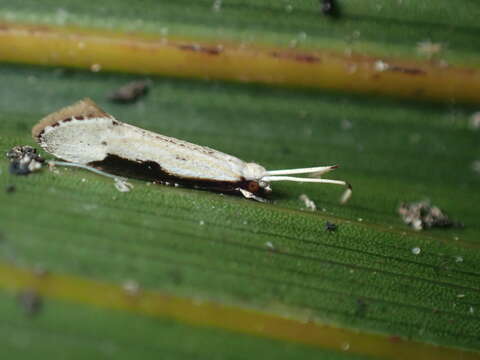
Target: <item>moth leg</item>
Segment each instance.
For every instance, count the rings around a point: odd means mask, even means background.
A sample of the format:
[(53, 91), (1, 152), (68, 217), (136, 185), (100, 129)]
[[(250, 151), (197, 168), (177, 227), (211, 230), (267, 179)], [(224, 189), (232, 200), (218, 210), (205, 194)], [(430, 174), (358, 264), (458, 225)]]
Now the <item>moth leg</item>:
[(62, 161), (51, 160), (47, 162), (49, 166), (58, 166), (75, 167), (87, 170), (103, 176), (111, 178), (117, 181), (124, 181), (128, 180), (126, 178), (110, 174), (106, 172), (97, 169), (93, 167), (77, 163), (66, 162)]
[(263, 203), (267, 202), (267, 200), (258, 196), (257, 196), (254, 194), (253, 193), (241, 188), (237, 188), (238, 192), (239, 190), (243, 196), (248, 199), (252, 199)]

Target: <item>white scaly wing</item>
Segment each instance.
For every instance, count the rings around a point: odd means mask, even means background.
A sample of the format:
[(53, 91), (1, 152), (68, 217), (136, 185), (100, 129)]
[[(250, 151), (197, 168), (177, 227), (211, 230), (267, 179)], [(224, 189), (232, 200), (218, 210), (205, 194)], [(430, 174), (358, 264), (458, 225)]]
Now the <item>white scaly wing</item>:
[[(90, 100), (84, 100), (80, 102), (51, 115), (40, 122), (32, 131), (33, 135), (45, 150), (59, 158), (72, 162), (87, 164), (94, 161), (102, 161), (110, 154), (126, 159), (139, 162), (150, 161), (158, 163), (164, 171), (178, 177), (189, 178), (207, 179), (221, 181), (240, 181), (245, 163), (236, 157), (205, 147), (162, 135), (120, 122), (102, 111)], [(79, 106), (94, 107), (94, 109), (78, 111)]]

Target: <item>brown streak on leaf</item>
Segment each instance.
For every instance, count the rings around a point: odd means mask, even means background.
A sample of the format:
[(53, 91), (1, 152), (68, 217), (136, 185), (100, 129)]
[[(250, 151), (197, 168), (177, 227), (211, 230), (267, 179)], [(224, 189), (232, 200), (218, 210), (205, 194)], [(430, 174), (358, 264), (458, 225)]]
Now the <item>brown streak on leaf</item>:
[(279, 52), (275, 51), (271, 53), (270, 54), (270, 55), (276, 58), (293, 60), (295, 61), (309, 63), (317, 63), (321, 61), (321, 59), (317, 56), (311, 54), (299, 53), (293, 53)]
[(399, 66), (394, 65), (390, 65), (387, 70), (395, 72), (400, 72), (409, 75), (426, 75), (426, 71), (421, 69), (415, 68), (407, 68)]
[(195, 44), (185, 44), (181, 45), (176, 46), (182, 50), (192, 51), (204, 53), (210, 55), (218, 55), (222, 52), (221, 48), (217, 47), (211, 47), (203, 46)]

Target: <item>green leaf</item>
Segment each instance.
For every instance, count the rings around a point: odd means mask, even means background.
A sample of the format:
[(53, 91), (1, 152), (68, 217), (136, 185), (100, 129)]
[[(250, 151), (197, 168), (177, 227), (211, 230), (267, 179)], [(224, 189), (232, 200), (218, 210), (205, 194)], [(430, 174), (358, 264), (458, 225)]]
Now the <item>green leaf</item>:
[[(0, 262), (13, 268), (47, 270), (53, 277), (38, 280), (44, 286), (42, 310), (34, 317), (26, 317), (13, 291), (0, 278), (0, 302), (2, 351), (11, 358), (56, 358), (92, 356), (130, 358), (141, 352), (143, 358), (158, 357), (159, 352), (171, 358), (358, 358), (371, 355), (381, 358), (395, 358), (392, 348), (413, 353), (419, 342), (478, 352), (444, 352), (443, 358), (477, 357), (480, 349), (480, 224), (480, 175), (474, 164), (480, 160), (479, 132), (469, 124), (476, 106), (416, 102), (332, 92), (273, 88), (267, 86), (153, 77), (150, 94), (134, 105), (118, 105), (107, 102), (108, 93), (138, 76), (87, 72), (57, 68), (2, 65), (0, 71), (0, 153), (18, 144), (36, 145), (30, 137), (31, 127), (45, 115), (88, 96), (121, 121), (201, 145), (205, 145), (273, 169), (339, 164), (340, 168), (326, 177), (352, 182), (354, 195), (347, 205), (338, 204), (343, 188), (328, 185), (275, 183), (268, 204), (260, 204), (240, 197), (190, 189), (159, 186), (132, 179), (133, 191), (119, 193), (110, 179), (73, 168), (46, 169), (24, 177), (9, 174), (7, 159), (0, 158)], [(286, 45), (302, 31), (308, 35), (300, 47), (342, 49), (348, 43), (367, 54), (417, 57), (416, 42), (426, 40), (448, 44), (441, 57), (457, 64), (471, 64), (478, 60), (478, 22), (474, 15), (479, 6), (471, 2), (461, 5), (450, 1), (424, 2), (396, 1), (377, 8), (377, 2), (341, 1), (343, 16), (337, 21), (320, 16), (317, 1), (271, 1), (255, 2), (223, 1), (220, 13), (212, 11), (213, 2), (102, 2), (94, 15), (91, 2), (43, 1), (2, 2), (1, 19), (39, 23), (59, 23), (62, 17), (70, 24), (159, 33), (166, 27), (174, 34)], [(383, 344), (367, 352), (349, 343), (310, 347), (269, 336), (262, 338), (217, 327), (192, 325), (173, 319), (129, 313), (112, 305), (101, 309), (81, 299), (66, 302), (53, 293), (56, 274), (121, 286), (128, 281), (137, 282), (142, 290), (169, 294), (177, 298), (211, 302), (316, 324), (315, 332), (326, 324), (368, 337), (384, 336)], [(428, 199), (466, 227), (415, 232), (403, 224), (396, 211), (400, 203)], [(305, 194), (316, 203), (318, 211), (308, 211), (298, 196)], [(437, 358), (436, 348), (427, 346), (421, 356)], [(325, 231), (326, 221), (339, 225), (336, 232)], [(360, 40), (352, 39), (353, 31), (360, 31)], [(18, 288), (28, 287), (18, 279)]]

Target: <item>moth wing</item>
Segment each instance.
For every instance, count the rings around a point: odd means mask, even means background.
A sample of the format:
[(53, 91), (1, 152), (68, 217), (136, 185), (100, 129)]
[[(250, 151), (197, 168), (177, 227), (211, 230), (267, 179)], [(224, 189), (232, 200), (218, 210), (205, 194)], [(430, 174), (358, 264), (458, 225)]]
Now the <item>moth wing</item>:
[[(118, 136), (112, 142), (109, 147), (109, 152), (121, 157), (143, 161), (153, 161), (159, 164), (163, 170), (172, 175), (185, 178), (225, 181), (239, 181), (242, 177), (242, 171), (245, 165), (243, 161), (233, 156), (205, 147), (155, 133), (138, 128), (128, 124), (120, 123), (123, 125), (114, 129)], [(129, 146), (125, 146), (123, 139), (128, 139)]]
[(130, 161), (140, 162), (155, 162), (166, 172), (174, 176), (185, 178), (236, 182), (242, 179), (242, 171), (245, 165), (243, 161), (233, 156), (212, 149), (158, 134), (118, 121), (102, 110), (92, 100), (86, 99), (47, 116), (32, 129), (32, 135), (46, 151), (61, 159), (82, 164), (87, 164), (104, 160), (109, 155), (114, 155)]

